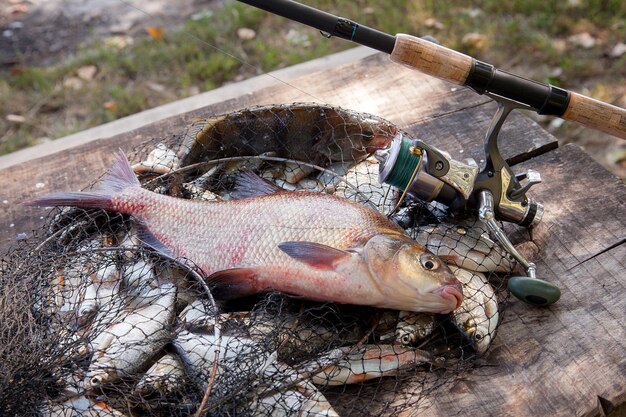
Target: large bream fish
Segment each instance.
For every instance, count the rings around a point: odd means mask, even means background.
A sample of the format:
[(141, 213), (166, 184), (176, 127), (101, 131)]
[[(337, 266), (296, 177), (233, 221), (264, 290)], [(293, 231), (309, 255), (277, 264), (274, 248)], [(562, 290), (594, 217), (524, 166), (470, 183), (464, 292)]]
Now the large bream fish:
[(146, 244), (170, 256), (185, 257), (197, 264), (212, 282), (226, 285), (231, 296), (240, 296), (272, 289), (320, 301), (366, 305), (412, 311), (447, 313), (459, 307), (462, 301), (462, 286), (447, 266), (438, 258), (411, 239), (404, 230), (376, 211), (339, 197), (315, 192), (285, 192), (248, 172), (239, 176), (239, 200), (208, 202), (180, 199), (155, 193), (141, 187), (124, 154), (120, 153), (119, 159), (104, 178), (98, 190), (52, 194), (31, 201), (27, 204), (45, 206), (75, 206), (87, 208), (99, 208), (131, 215), (142, 229), (141, 238)]

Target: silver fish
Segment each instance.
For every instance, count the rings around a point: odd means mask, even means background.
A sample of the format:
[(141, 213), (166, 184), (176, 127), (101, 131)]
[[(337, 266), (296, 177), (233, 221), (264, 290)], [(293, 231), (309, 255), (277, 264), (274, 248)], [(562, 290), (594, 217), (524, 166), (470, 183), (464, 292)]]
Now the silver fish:
[(487, 231), (478, 226), (470, 227), (463, 225), (443, 224), (420, 226), (417, 232), (413, 230), (409, 232), (412, 236), (416, 233), (415, 240), (422, 244), (435, 254), (450, 264), (476, 272), (496, 272), (509, 273), (515, 268), (515, 262), (511, 256), (490, 239)]
[(457, 277), (463, 284), (465, 297), (460, 308), (456, 310), (452, 313), (452, 319), (455, 324), (467, 338), (478, 354), (483, 354), (488, 348), (493, 340), (498, 326), (499, 316), (499, 311), (497, 297), (492, 287), (483, 274), (451, 266), (451, 268)]
[(176, 287), (172, 284), (164, 284), (160, 289), (162, 294), (154, 303), (130, 312), (120, 321), (112, 325), (101, 334), (97, 336), (93, 343), (94, 356), (88, 370), (86, 386), (92, 388), (117, 379), (122, 376), (133, 374), (144, 365), (145, 361), (151, 357), (169, 341), (170, 327), (174, 317), (175, 311)]
[(43, 417), (126, 417), (126, 415), (112, 408), (103, 402), (95, 401), (86, 397), (83, 395), (79, 395), (69, 399), (62, 403), (45, 406), (41, 409)]
[(310, 379), (313, 383), (320, 386), (332, 386), (359, 383), (378, 378), (397, 375), (400, 371), (413, 368), (423, 363), (430, 363), (434, 359), (428, 352), (417, 349), (395, 345), (368, 345), (352, 353), (352, 347), (342, 347), (331, 351), (319, 358), (308, 362), (298, 368), (300, 372), (315, 372)]
[(181, 329), (176, 336), (172, 343), (175, 350), (181, 359), (187, 372), (197, 384), (202, 393), (206, 390), (214, 368), (214, 361), (218, 361), (215, 389), (221, 390), (220, 376), (227, 372), (239, 373), (243, 374), (256, 371), (262, 368), (269, 355), (261, 352), (258, 343), (247, 339), (223, 335), (219, 338), (213, 334), (196, 333)]
[(405, 311), (400, 311), (399, 318), (395, 333), (395, 340), (399, 343), (405, 346), (410, 346), (414, 345), (418, 342), (425, 339), (434, 332), (436, 325), (436, 317), (434, 314), (422, 313), (416, 313)]
[(173, 395), (180, 390), (184, 384), (185, 376), (185, 369), (180, 359), (174, 354), (168, 353), (160, 358), (149, 368), (136, 385), (134, 391), (136, 395), (143, 396), (149, 395), (156, 392), (163, 397), (168, 397)]
[(258, 416), (286, 417), (291, 416), (315, 416), (340, 417), (318, 388), (291, 367), (283, 363), (273, 362), (263, 369), (262, 374), (258, 381), (255, 390), (254, 400), (243, 410), (247, 415)]

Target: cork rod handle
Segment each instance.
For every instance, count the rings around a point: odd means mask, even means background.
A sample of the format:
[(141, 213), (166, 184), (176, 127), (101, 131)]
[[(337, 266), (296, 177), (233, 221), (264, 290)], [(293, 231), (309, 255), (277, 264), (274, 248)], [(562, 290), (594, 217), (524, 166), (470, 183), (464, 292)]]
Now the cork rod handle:
[(418, 70), (426, 74), (460, 85), (464, 84), (472, 68), (473, 58), (456, 51), (417, 37), (405, 34), (397, 34), (395, 45), (390, 57), (393, 62)]
[[(529, 97), (524, 93), (525, 87), (538, 88), (539, 93), (533, 97), (539, 101), (533, 104), (523, 100), (518, 100), (536, 109), (539, 113), (544, 114), (558, 115), (564, 119), (576, 122), (588, 127), (622, 138), (626, 140), (626, 109), (614, 106), (577, 93), (562, 90), (564, 100), (560, 111), (550, 112), (542, 112), (542, 105), (546, 100), (547, 95), (541, 94), (543, 88), (548, 95), (553, 87), (521, 78), (512, 74), (505, 74), (506, 81), (501, 83), (491, 82), (485, 89), (512, 99), (518, 99), (514, 96)], [(429, 41), (405, 34), (397, 34), (395, 44), (390, 56), (392, 61), (441, 79), (455, 84), (473, 86), (473, 80), (470, 75), (475, 62), (474, 58), (436, 44)], [(505, 87), (510, 94), (502, 94), (498, 91), (493, 91), (491, 87), (496, 88), (496, 84), (501, 88)], [(503, 72), (494, 69), (497, 78), (502, 76)], [(522, 84), (511, 84), (517, 82)]]
[(626, 139), (626, 109), (614, 106), (574, 92), (570, 92), (570, 99), (567, 109), (561, 117), (567, 120), (573, 121), (623, 139)]

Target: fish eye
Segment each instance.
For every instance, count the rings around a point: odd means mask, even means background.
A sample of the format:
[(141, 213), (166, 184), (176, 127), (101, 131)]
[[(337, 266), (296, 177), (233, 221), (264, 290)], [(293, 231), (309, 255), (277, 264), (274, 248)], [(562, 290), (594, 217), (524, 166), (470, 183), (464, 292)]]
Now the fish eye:
[(411, 343), (411, 340), (410, 335), (406, 334), (402, 336), (401, 339), (402, 344), (407, 345)]
[(483, 335), (482, 334), (477, 332), (474, 336), (475, 340), (477, 341), (481, 341), (483, 339)]
[(423, 267), (427, 270), (434, 270), (439, 268), (439, 261), (432, 256), (433, 255), (425, 254), (427, 255), (422, 255), (420, 258), (420, 262)]

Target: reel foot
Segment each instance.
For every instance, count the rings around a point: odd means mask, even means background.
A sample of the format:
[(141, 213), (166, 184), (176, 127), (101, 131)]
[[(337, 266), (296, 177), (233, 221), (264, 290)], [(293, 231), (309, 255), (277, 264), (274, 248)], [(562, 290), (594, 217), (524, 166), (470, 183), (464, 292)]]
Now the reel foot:
[(555, 303), (560, 297), (561, 293), (559, 288), (552, 284), (544, 280), (523, 276), (512, 276), (508, 282), (508, 289), (515, 297), (529, 304), (540, 306), (546, 306)]

